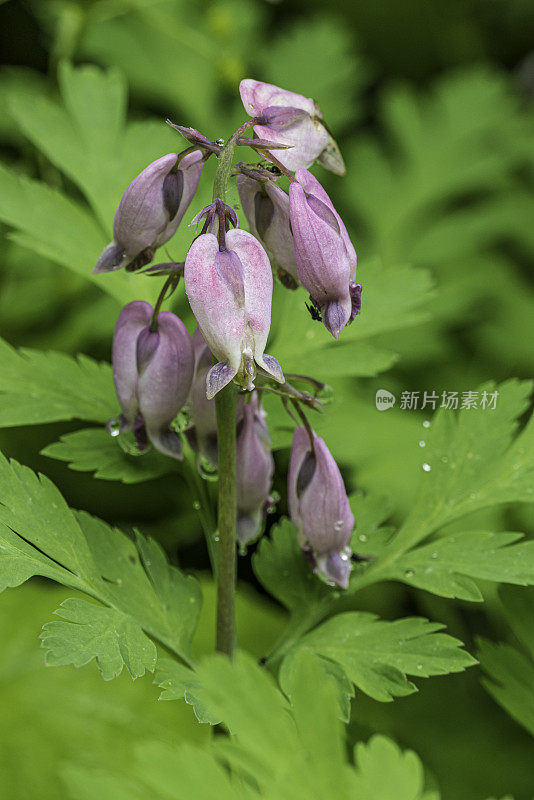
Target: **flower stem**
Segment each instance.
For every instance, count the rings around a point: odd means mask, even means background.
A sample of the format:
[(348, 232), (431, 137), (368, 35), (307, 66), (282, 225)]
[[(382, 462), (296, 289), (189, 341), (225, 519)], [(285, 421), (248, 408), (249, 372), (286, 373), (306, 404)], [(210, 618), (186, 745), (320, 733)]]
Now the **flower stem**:
[(218, 526), (219, 540), (217, 550), (218, 561), (217, 576), (217, 613), (216, 650), (232, 658), (235, 642), (235, 600), (236, 578), (236, 420), (237, 392), (234, 384), (230, 383), (215, 396), (217, 420), (219, 479), (218, 514)]
[(258, 122), (253, 118), (246, 121), (233, 133), (226, 143), (218, 157), (218, 164), (214, 180), (213, 195), (213, 200), (218, 198), (223, 201), (226, 201), (226, 196), (227, 186), (232, 170), (234, 153), (238, 138), (255, 124)]
[[(218, 481), (218, 526), (219, 540), (217, 548), (217, 606), (216, 649), (232, 658), (235, 644), (235, 601), (237, 561), (236, 554), (236, 422), (237, 392), (234, 384), (230, 383), (215, 396), (217, 422), (219, 483)], [(253, 119), (245, 121), (229, 138), (218, 157), (218, 161), (213, 188), (213, 200), (219, 199), (225, 203), (228, 183), (232, 172), (234, 152), (238, 138), (255, 123)]]

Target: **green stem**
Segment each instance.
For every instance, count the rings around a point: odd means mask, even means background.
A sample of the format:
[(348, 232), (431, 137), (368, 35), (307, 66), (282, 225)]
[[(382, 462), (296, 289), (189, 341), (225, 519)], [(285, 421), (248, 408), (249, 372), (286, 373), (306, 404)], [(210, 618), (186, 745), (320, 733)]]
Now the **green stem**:
[(224, 202), (226, 198), (228, 182), (233, 168), (233, 161), (235, 149), (238, 138), (257, 123), (256, 119), (252, 118), (243, 123), (232, 135), (226, 143), (218, 158), (218, 164), (214, 180), (213, 195), (213, 200), (218, 198)]
[(185, 468), (182, 474), (188, 486), (194, 501), (196, 503), (195, 508), (198, 512), (201, 525), (205, 536), (211, 567), (215, 577), (217, 573), (217, 533), (216, 522), (213, 517), (209, 495), (204, 481), (199, 474), (197, 469), (195, 456), (185, 441), (184, 441), (184, 462)]
[[(219, 482), (218, 487), (218, 527), (219, 539), (217, 549), (217, 604), (216, 649), (232, 658), (234, 652), (235, 640), (235, 600), (237, 563), (236, 550), (236, 420), (237, 394), (235, 385), (231, 382), (215, 396), (217, 421)], [(227, 186), (232, 172), (234, 152), (238, 138), (256, 123), (254, 119), (249, 119), (238, 128), (227, 141), (218, 158), (218, 164), (214, 180), (213, 200), (219, 199), (225, 203), (227, 192)]]
[(235, 622), (236, 556), (236, 422), (237, 392), (234, 384), (230, 383), (215, 396), (216, 405), (218, 442), (219, 491), (218, 504), (218, 524), (219, 540), (217, 550), (218, 561), (217, 576), (217, 613), (216, 646), (217, 651), (224, 653), (232, 658), (235, 642)]

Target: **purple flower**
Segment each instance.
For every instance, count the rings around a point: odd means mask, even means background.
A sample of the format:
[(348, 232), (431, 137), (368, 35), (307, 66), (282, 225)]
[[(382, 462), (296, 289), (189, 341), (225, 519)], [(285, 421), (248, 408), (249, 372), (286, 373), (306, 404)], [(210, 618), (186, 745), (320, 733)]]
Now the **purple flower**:
[(245, 109), (250, 116), (261, 118), (261, 122), (254, 127), (255, 134), (265, 140), (290, 145), (291, 149), (278, 153), (277, 158), (289, 170), (310, 166), (317, 159), (328, 169), (340, 175), (345, 174), (345, 167), (337, 145), (323, 123), (321, 110), (312, 99), (276, 86), (251, 79), (244, 79), (240, 85), (240, 94)]
[(244, 405), (242, 411), (242, 417), (238, 424), (236, 463), (237, 521), (237, 537), (239, 545), (244, 548), (261, 534), (265, 515), (273, 501), (270, 495), (272, 477), (274, 472), (274, 461), (272, 456), (270, 439), (265, 421), (265, 415), (258, 401), (257, 394), (252, 393), (251, 402)]
[(251, 233), (260, 240), (267, 250), (271, 253), (279, 268), (279, 275), (282, 282), (291, 285), (294, 289), (298, 281), (294, 250), (293, 235), (291, 231), (289, 217), (289, 199), (288, 194), (270, 180), (264, 180), (260, 181), (243, 174), (239, 174), (236, 179), (237, 186), (242, 207), (250, 227)]
[(306, 428), (300, 427), (295, 430), (290, 459), (288, 481), (288, 496), (290, 516), (298, 531), (300, 545), (313, 562), (316, 571), (331, 583), (347, 588), (350, 574), (350, 540), (354, 525), (354, 518), (350, 508), (341, 474), (333, 457), (322, 439), (313, 434), (313, 450)]
[(177, 164), (177, 154), (171, 153), (153, 162), (133, 180), (125, 191), (115, 214), (113, 226), (113, 240), (102, 252), (93, 270), (95, 274), (112, 271), (125, 267), (130, 270), (138, 269), (151, 261), (158, 247), (166, 243), (175, 233), (197, 189), (203, 165), (202, 152), (196, 151), (187, 155)]
[(200, 235), (191, 245), (186, 258), (184, 276), (186, 293), (200, 329), (209, 348), (219, 362), (209, 370), (206, 381), (207, 395), (209, 400), (234, 378), (249, 390), (254, 387), (255, 363), (277, 381), (283, 383), (284, 379), (280, 365), (274, 357), (263, 354), (270, 328), (272, 289), (273, 280), (269, 259), (262, 246), (252, 234), (239, 229), (227, 231), (224, 245), (219, 243), (217, 236), (209, 232)]
[(298, 279), (309, 292), (312, 303), (322, 315), (324, 324), (336, 339), (346, 325), (353, 321), (360, 309), (361, 286), (355, 283), (357, 258), (356, 253), (343, 223), (322, 186), (310, 172), (300, 168), (295, 174), (297, 180), (291, 183), (289, 189), (290, 217), (294, 240)]
[(120, 313), (115, 329), (112, 358), (114, 383), (118, 399), (122, 409), (122, 431), (133, 429), (140, 447), (146, 447), (148, 440), (161, 452), (178, 459), (182, 458), (182, 448), (180, 438), (169, 426), (183, 406), (189, 393), (193, 376), (194, 357), (191, 339), (184, 325), (178, 317), (169, 311), (161, 312), (158, 317), (156, 331), (150, 328), (154, 311), (149, 303), (142, 301), (134, 301), (125, 306)]

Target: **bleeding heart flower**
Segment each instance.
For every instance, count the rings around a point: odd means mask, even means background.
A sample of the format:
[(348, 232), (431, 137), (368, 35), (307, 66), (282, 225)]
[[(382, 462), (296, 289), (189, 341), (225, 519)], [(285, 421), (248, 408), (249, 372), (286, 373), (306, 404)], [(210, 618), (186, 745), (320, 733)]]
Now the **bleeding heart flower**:
[(291, 149), (277, 153), (278, 160), (289, 170), (308, 167), (317, 159), (328, 169), (340, 175), (345, 175), (345, 166), (337, 145), (322, 120), (322, 112), (313, 99), (301, 95), (270, 84), (250, 79), (246, 79), (240, 82), (240, 94), (245, 109), (250, 116), (259, 118), (258, 124), (254, 128), (255, 134), (265, 140), (290, 145)]
[(313, 563), (315, 570), (327, 580), (344, 588), (348, 586), (351, 567), (349, 546), (354, 523), (342, 477), (335, 461), (324, 441), (313, 433), (313, 446), (305, 427), (298, 427), (294, 434), (288, 474), (288, 497), (290, 516), (298, 531), (300, 545)]
[(296, 181), (290, 184), (289, 193), (290, 217), (294, 240), (298, 279), (310, 294), (311, 301), (322, 316), (324, 324), (336, 339), (346, 325), (351, 323), (361, 308), (361, 286), (355, 283), (357, 259), (355, 251), (342, 220), (322, 186), (308, 170), (300, 169), (295, 172)]
[(95, 274), (112, 271), (125, 267), (129, 270), (139, 269), (151, 261), (157, 249), (171, 239), (175, 233), (197, 190), (203, 166), (202, 152), (196, 151), (187, 155), (177, 163), (178, 155), (171, 153), (151, 163), (133, 180), (125, 191), (115, 214), (113, 226), (113, 240), (102, 252), (93, 270)]
[(284, 377), (278, 361), (264, 352), (270, 327), (273, 278), (268, 257), (258, 240), (246, 231), (234, 229), (219, 237), (209, 232), (200, 235), (191, 245), (186, 258), (184, 274), (186, 292), (192, 309), (207, 345), (219, 362), (209, 370), (206, 383), (207, 397), (211, 398), (233, 379), (248, 389), (254, 388), (255, 363), (278, 382), (283, 383)]
[(169, 427), (185, 403), (190, 391), (193, 376), (194, 358), (191, 339), (182, 321), (170, 311), (164, 311), (158, 315), (156, 328), (152, 324), (154, 310), (148, 302), (134, 301), (125, 306), (120, 313), (115, 329), (112, 358), (115, 389), (123, 413), (121, 431), (133, 429), (139, 445), (143, 448), (150, 442), (161, 452), (178, 459), (182, 458), (182, 446), (179, 436)]

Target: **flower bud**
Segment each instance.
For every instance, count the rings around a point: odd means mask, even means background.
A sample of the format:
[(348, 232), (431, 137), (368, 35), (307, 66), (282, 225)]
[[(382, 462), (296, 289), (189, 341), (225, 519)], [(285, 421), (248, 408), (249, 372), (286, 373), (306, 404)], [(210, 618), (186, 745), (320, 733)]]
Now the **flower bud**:
[(289, 219), (289, 199), (288, 194), (270, 180), (259, 181), (245, 175), (239, 174), (236, 179), (240, 200), (252, 234), (258, 239), (272, 255), (277, 264), (283, 271), (280, 277), (283, 281), (288, 279), (283, 273), (288, 274), (294, 285), (298, 281), (294, 250), (293, 235), (291, 231)]
[(186, 258), (184, 276), (186, 293), (200, 329), (209, 348), (219, 362), (209, 370), (206, 382), (208, 400), (235, 378), (248, 389), (252, 389), (255, 372), (254, 362), (277, 381), (283, 383), (284, 379), (280, 365), (274, 357), (263, 354), (270, 327), (273, 278), (268, 257), (258, 240), (249, 233), (239, 229), (227, 231), (224, 250), (213, 233), (202, 233), (191, 245)]
[(123, 414), (123, 430), (133, 430), (140, 446), (145, 446), (147, 439), (160, 451), (175, 458), (182, 458), (182, 449), (179, 437), (169, 426), (183, 406), (189, 393), (193, 376), (194, 355), (191, 340), (185, 327), (179, 318), (169, 311), (161, 312), (158, 317), (156, 331), (150, 328), (154, 311), (149, 303), (142, 301), (133, 301), (123, 308), (116, 323), (112, 357), (115, 388)]
[(196, 151), (187, 155), (177, 164), (177, 154), (171, 153), (155, 161), (146, 168), (133, 180), (125, 191), (115, 214), (113, 226), (113, 241), (104, 249), (92, 271), (96, 274), (115, 270), (125, 267), (130, 270), (138, 269), (151, 261), (158, 247), (166, 243), (175, 233), (197, 189), (203, 165), (202, 152)]
[(354, 524), (354, 518), (349, 505), (342, 477), (335, 461), (324, 441), (313, 433), (313, 449), (306, 428), (298, 427), (294, 434), (289, 466), (288, 485), (288, 497), (290, 516), (298, 531), (301, 546), (314, 565), (314, 569), (331, 583), (347, 588), (350, 574), (350, 550), (349, 545)]
[(345, 174), (345, 167), (337, 145), (323, 123), (321, 110), (313, 100), (297, 93), (287, 91), (276, 86), (251, 79), (244, 79), (240, 85), (240, 93), (243, 104), (248, 114), (259, 119), (259, 124), (254, 126), (255, 134), (265, 140), (290, 145), (291, 149), (278, 153), (277, 158), (289, 170), (308, 167), (317, 159), (328, 169), (340, 175)]
[(271, 451), (270, 439), (265, 421), (265, 414), (258, 401), (257, 394), (253, 392), (250, 403), (243, 405), (241, 420), (238, 424), (236, 451), (237, 538), (240, 546), (245, 547), (260, 535), (266, 512), (272, 502), (270, 495), (272, 477), (274, 472), (274, 461)]
[(360, 310), (361, 287), (355, 283), (357, 256), (345, 227), (323, 187), (308, 170), (298, 169), (295, 174), (297, 180), (289, 185), (290, 217), (294, 240), (298, 279), (310, 294), (311, 301), (321, 314), (325, 325), (336, 340), (345, 326), (351, 323)]

